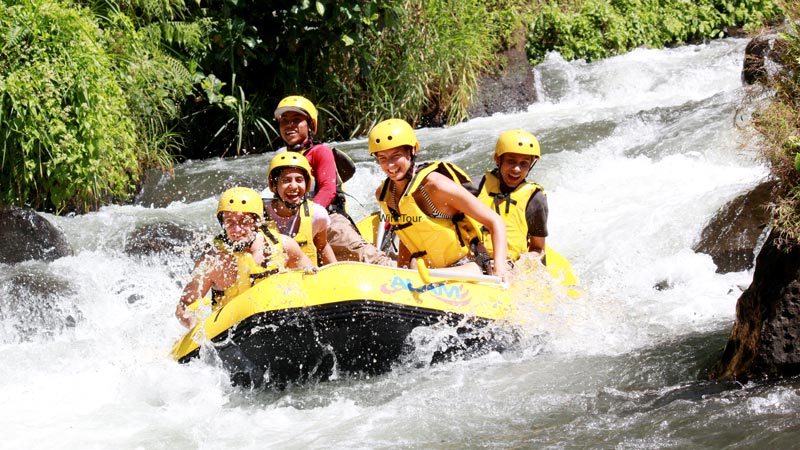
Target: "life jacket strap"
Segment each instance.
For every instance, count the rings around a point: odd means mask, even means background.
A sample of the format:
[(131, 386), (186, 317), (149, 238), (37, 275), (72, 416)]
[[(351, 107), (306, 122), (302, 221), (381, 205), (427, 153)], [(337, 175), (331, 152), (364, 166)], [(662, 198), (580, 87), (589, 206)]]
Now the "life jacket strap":
[(495, 212), (500, 214), (500, 210), (499, 205), (501, 201), (506, 201), (505, 213), (507, 216), (510, 212), (510, 208), (511, 204), (516, 205), (517, 201), (512, 198), (510, 194), (496, 193), (489, 193), (490, 196), (493, 197), (493, 203), (495, 207)]
[(280, 272), (280, 270), (278, 269), (273, 269), (271, 270), (270, 270), (258, 273), (252, 274), (249, 276), (251, 284), (251, 286), (254, 285), (257, 280), (265, 278)]

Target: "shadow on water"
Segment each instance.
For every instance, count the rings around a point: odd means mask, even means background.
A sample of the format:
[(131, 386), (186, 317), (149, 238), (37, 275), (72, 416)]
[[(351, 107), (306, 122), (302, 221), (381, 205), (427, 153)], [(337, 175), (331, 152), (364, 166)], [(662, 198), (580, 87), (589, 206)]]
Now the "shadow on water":
[(721, 93), (706, 99), (695, 101), (689, 101), (680, 105), (664, 107), (659, 107), (637, 113), (627, 118), (626, 122), (638, 122), (647, 127), (658, 127), (656, 143), (651, 141), (625, 149), (625, 156), (632, 158), (643, 156), (660, 159), (673, 155), (686, 153), (686, 145), (695, 145), (699, 142), (715, 142), (711, 137), (702, 137), (715, 133), (720, 127), (720, 123), (725, 124), (724, 118), (731, 117), (735, 114), (735, 108), (731, 102), (727, 93)]
[(581, 149), (591, 148), (599, 142), (614, 135), (618, 125), (617, 120), (597, 120), (581, 123), (573, 124), (568, 127), (551, 128), (545, 130), (541, 130), (537, 136), (539, 140), (543, 155), (558, 153), (564, 151), (575, 151)]

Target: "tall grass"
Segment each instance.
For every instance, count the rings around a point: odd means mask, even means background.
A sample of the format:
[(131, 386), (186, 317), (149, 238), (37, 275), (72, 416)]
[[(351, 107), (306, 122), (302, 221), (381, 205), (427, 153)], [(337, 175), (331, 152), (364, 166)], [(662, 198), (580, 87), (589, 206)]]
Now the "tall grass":
[(768, 83), (774, 91), (774, 97), (767, 107), (759, 111), (754, 117), (754, 125), (761, 137), (761, 153), (771, 164), (772, 172), (779, 181), (772, 224), (779, 233), (779, 244), (788, 246), (800, 245), (800, 6), (797, 2), (780, 0), (779, 3), (787, 14), (788, 24), (778, 45), (779, 51), (773, 53), (782, 69), (769, 79)]
[[(342, 75), (342, 71), (334, 69), (334, 84), (327, 90), (338, 95), (323, 95), (322, 104), (338, 114), (330, 119), (332, 125), (343, 131), (348, 138), (366, 134), (375, 123), (389, 117), (401, 117), (413, 124), (454, 124), (466, 119), (480, 76), (498, 62), (498, 54), (520, 20), (521, 2), (510, 2), (466, 0), (407, 0), (395, 3), (385, 14), (384, 26), (375, 31), (374, 38), (368, 40), (370, 59), (362, 62), (352, 79)], [(341, 66), (348, 65), (352, 62), (342, 59)]]

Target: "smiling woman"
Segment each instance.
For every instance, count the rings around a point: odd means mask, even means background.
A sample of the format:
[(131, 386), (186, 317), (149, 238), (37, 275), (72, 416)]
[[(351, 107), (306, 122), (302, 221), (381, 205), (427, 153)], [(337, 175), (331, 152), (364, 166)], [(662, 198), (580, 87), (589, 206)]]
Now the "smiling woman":
[(270, 224), (275, 225), (276, 231), (293, 238), (299, 245), (314, 265), (336, 263), (336, 258), (328, 240), (328, 230), (332, 221), (326, 209), (306, 199), (307, 190), (312, 181), (310, 165), (304, 156), (295, 152), (284, 152), (272, 158), (268, 172), (269, 187), (276, 198), (266, 201), (265, 210), (273, 220)]

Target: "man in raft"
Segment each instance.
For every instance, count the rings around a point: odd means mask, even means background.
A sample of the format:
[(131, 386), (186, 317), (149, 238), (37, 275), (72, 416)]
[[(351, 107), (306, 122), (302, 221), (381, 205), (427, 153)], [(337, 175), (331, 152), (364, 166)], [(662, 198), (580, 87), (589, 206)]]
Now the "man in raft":
[[(478, 199), (501, 216), (506, 225), (508, 244), (507, 254), (511, 261), (517, 261), (523, 253), (545, 262), (545, 240), (547, 236), (548, 203), (544, 190), (540, 185), (525, 180), (540, 157), (540, 148), (537, 138), (531, 133), (521, 130), (510, 130), (501, 134), (496, 144), (493, 157), (496, 167), (486, 173), (479, 183)], [(490, 241), (486, 240), (486, 247), (491, 255), (493, 248)]]
[(328, 241), (338, 261), (358, 261), (380, 265), (395, 266), (394, 260), (371, 244), (363, 239), (354, 223), (346, 211), (345, 196), (343, 189), (343, 182), (338, 172), (333, 149), (316, 140), (318, 113), (314, 103), (302, 96), (292, 95), (281, 100), (273, 114), (278, 122), (280, 134), (288, 151), (300, 153), (307, 158), (311, 168), (311, 174), (315, 180), (315, 186), (312, 191), (313, 202), (328, 210), (331, 222), (328, 232)]
[(292, 237), (315, 266), (318, 262), (323, 265), (336, 262), (336, 258), (327, 238), (331, 220), (325, 209), (306, 198), (306, 192), (312, 182), (311, 169), (307, 160), (302, 154), (295, 152), (284, 152), (272, 157), (267, 176), (269, 187), (275, 197), (265, 203), (265, 209), (276, 226), (277, 232)]
[[(390, 119), (377, 124), (370, 132), (368, 146), (370, 154), (374, 156), (387, 178), (376, 191), (376, 197), (385, 216), (390, 222), (400, 240), (397, 267), (411, 267), (415, 258), (422, 258), (429, 268), (450, 268), (455, 271), (499, 276), (508, 282), (508, 267), (506, 263), (506, 235), (505, 224), (500, 216), (483, 204), (460, 183), (470, 182), (469, 177), (458, 167), (447, 162), (437, 161), (419, 166), (415, 165), (419, 144), (412, 127), (402, 119)], [(490, 261), (481, 242), (481, 224), (489, 230), (495, 257)]]
[(289, 268), (300, 268), (305, 267), (313, 270), (312, 263), (295, 241), (287, 236), (276, 234), (268, 229), (264, 224), (264, 205), (259, 193), (252, 189), (243, 187), (234, 187), (224, 192), (218, 202), (217, 217), (224, 231), (214, 241), (214, 245), (199, 258), (192, 272), (191, 278), (184, 288), (176, 310), (176, 316), (181, 323), (188, 328), (194, 327), (197, 319), (194, 313), (186, 310), (188, 306), (201, 298), (211, 289), (213, 304), (222, 304), (250, 288), (257, 280)]

